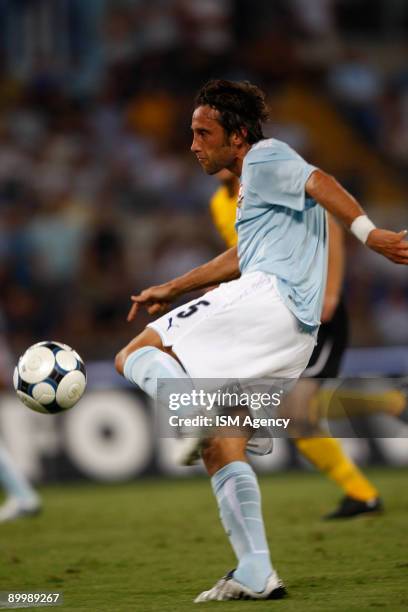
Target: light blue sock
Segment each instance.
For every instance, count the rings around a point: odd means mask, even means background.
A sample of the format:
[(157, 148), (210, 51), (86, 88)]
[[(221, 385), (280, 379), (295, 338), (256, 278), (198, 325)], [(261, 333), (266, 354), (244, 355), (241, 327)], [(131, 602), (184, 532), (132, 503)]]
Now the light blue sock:
[[(165, 414), (169, 407), (170, 397), (176, 395), (180, 398), (183, 394), (191, 395), (194, 388), (194, 384), (177, 360), (159, 349), (154, 347), (144, 347), (135, 351), (127, 357), (124, 367), (124, 375), (126, 379), (136, 385), (151, 397), (155, 402), (155, 407), (159, 409), (160, 414)], [(186, 418), (200, 414), (200, 408), (190, 403), (183, 405), (179, 402), (176, 415)], [(200, 432), (198, 428), (181, 425), (176, 428), (172, 427), (169, 431), (185, 437), (196, 437)]]
[(239, 562), (234, 574), (235, 579), (256, 592), (260, 592), (264, 590), (268, 578), (273, 571), (264, 526), (261, 510), (261, 498), (256, 475), (248, 463), (236, 461), (225, 466), (212, 476), (212, 487), (217, 500), (223, 525)]
[(0, 482), (9, 496), (12, 496), (17, 498), (24, 503), (25, 502), (31, 503), (38, 500), (38, 496), (25, 477), (16, 466), (14, 461), (6, 448), (0, 443)]
[(157, 381), (160, 379), (171, 379), (180, 380), (183, 388), (186, 392), (193, 389), (193, 385), (191, 380), (179, 363), (172, 357), (158, 348), (149, 346), (137, 350), (130, 354), (127, 358), (124, 365), (124, 375), (126, 379), (139, 387), (155, 400), (157, 399)]

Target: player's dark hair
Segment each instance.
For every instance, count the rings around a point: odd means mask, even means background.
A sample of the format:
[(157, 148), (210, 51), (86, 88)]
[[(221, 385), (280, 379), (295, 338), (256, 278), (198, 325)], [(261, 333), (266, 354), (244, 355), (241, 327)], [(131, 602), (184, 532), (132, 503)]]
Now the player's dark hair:
[(194, 108), (207, 105), (219, 111), (220, 115), (219, 122), (229, 135), (235, 132), (241, 132), (244, 127), (247, 133), (246, 139), (249, 144), (253, 144), (264, 138), (262, 130), (262, 123), (268, 120), (268, 111), (264, 93), (256, 86), (246, 81), (237, 82), (219, 79), (208, 81), (197, 93), (194, 103)]

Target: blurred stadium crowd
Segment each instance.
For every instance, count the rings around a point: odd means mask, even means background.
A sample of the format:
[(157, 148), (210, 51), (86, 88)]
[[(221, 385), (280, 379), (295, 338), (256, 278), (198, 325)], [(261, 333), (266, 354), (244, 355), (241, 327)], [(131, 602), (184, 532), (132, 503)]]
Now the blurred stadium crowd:
[[(216, 179), (206, 177), (189, 151), (191, 110), (194, 91), (210, 77), (249, 79), (262, 86), (268, 93), (273, 119), (266, 132), (290, 143), (312, 162), (333, 173), (360, 198), (378, 223), (385, 222), (391, 230), (407, 227), (408, 111), (408, 71), (407, 66), (408, 4), (407, 0), (116, 0), (0, 0), (0, 308), (11, 346), (17, 354), (38, 339), (53, 338), (71, 343), (86, 358), (110, 358), (132, 333), (124, 322), (131, 293), (195, 266), (223, 249), (208, 218), (208, 198), (216, 186)], [(365, 251), (350, 239), (347, 290), (353, 321), (353, 343), (361, 345), (402, 344), (408, 342), (408, 281), (406, 272)]]

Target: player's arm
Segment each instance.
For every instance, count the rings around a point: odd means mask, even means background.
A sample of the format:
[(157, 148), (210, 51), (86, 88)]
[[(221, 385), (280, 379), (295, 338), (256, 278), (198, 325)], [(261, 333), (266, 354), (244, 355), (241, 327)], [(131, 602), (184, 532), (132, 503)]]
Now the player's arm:
[(344, 236), (344, 231), (330, 213), (328, 216), (329, 242), (327, 281), (321, 318), (322, 322), (327, 322), (331, 319), (337, 307), (341, 295), (344, 277), (345, 259)]
[(136, 316), (140, 306), (145, 306), (149, 314), (154, 315), (165, 311), (171, 302), (186, 293), (218, 284), (222, 282), (238, 278), (240, 274), (237, 251), (237, 247), (233, 247), (205, 264), (202, 265), (181, 276), (161, 285), (151, 287), (141, 292), (139, 295), (131, 296), (132, 305), (127, 318), (130, 323)]
[(364, 243), (373, 250), (383, 255), (392, 261), (399, 264), (408, 264), (408, 242), (404, 240), (408, 231), (395, 232), (376, 228), (366, 216), (364, 211), (355, 198), (349, 193), (331, 176), (320, 170), (315, 170), (308, 179), (305, 186), (307, 194), (311, 196), (329, 212), (342, 222)]

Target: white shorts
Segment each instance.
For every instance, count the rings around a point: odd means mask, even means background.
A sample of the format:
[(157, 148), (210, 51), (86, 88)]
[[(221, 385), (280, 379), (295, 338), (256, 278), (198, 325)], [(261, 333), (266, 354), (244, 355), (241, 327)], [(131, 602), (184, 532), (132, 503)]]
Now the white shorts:
[(190, 377), (211, 379), (218, 378), (244, 379), (275, 378), (298, 378), (307, 365), (315, 344), (314, 336), (302, 330), (297, 319), (284, 303), (277, 289), (276, 277), (262, 272), (254, 272), (242, 276), (236, 280), (225, 283), (203, 295), (171, 311), (148, 325), (160, 335), (164, 346), (170, 346), (180, 360)]

